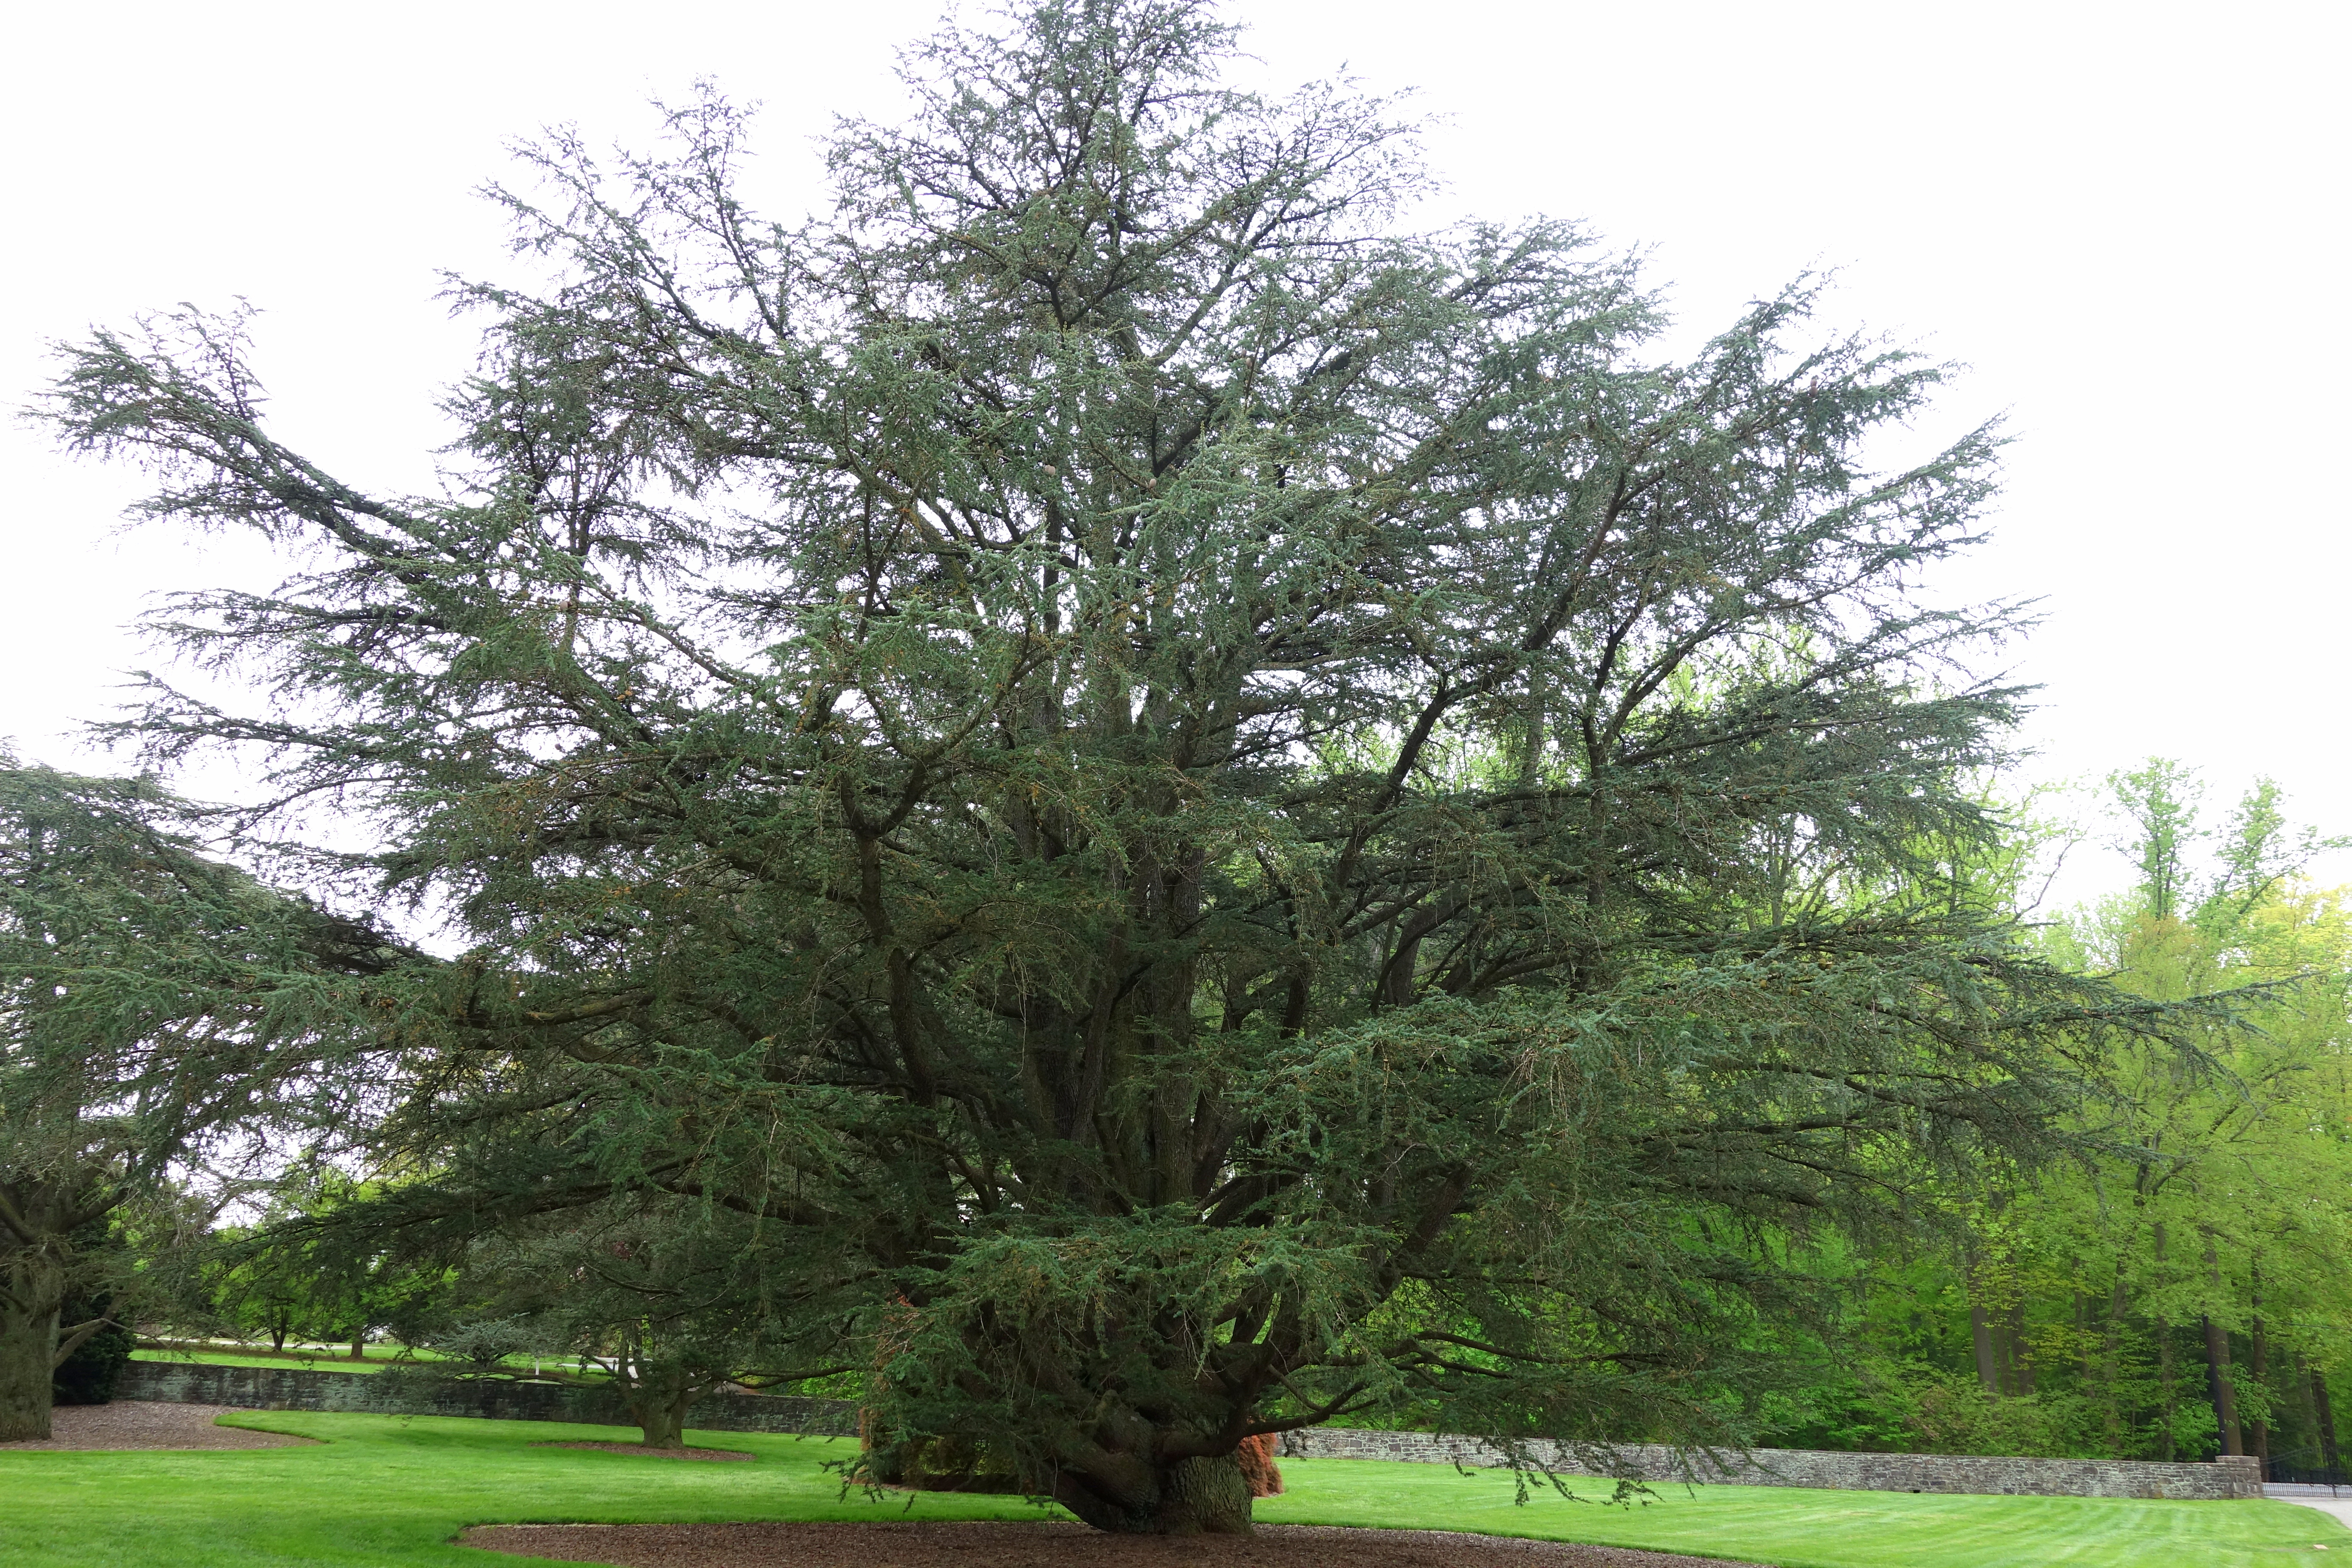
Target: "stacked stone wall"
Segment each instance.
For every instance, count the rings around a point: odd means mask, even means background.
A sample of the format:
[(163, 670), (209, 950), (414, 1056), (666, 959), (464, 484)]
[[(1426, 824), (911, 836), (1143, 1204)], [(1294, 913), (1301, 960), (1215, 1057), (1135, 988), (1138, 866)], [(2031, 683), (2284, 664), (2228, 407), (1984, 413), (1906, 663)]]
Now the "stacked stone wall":
[[(467, 1382), (405, 1375), (397, 1370), (370, 1373), (135, 1360), (127, 1365), (115, 1398), (222, 1405), (241, 1408), (548, 1420), (624, 1426), (633, 1425), (618, 1392), (607, 1387), (531, 1383)], [(856, 1436), (857, 1410), (852, 1402), (717, 1392), (697, 1402), (689, 1410), (687, 1426), (698, 1429), (828, 1436)]]
[[(2247, 1457), (2199, 1464), (1767, 1449), (1712, 1456), (1647, 1445), (1619, 1446), (1606, 1461), (1541, 1442), (1530, 1446), (1535, 1458), (1564, 1471), (1621, 1473), (1638, 1479), (1915, 1492), (2217, 1500), (2263, 1497), (2259, 1461)], [(128, 1364), (115, 1397), (271, 1409), (546, 1420), (625, 1426), (632, 1424), (617, 1392), (605, 1387), (529, 1383), (463, 1383), (385, 1372), (377, 1374), (138, 1360)], [(1490, 1468), (1507, 1462), (1500, 1451), (1480, 1440), (1416, 1432), (1325, 1427), (1282, 1435), (1280, 1458), (1397, 1460)], [(716, 1393), (693, 1405), (687, 1425), (695, 1429), (841, 1436), (857, 1435), (857, 1410), (851, 1401)]]
[[(1711, 1455), (1648, 1445), (1627, 1445), (1579, 1456), (1546, 1441), (1529, 1445), (1535, 1459), (1566, 1472), (1611, 1472), (1650, 1482), (1684, 1481), (1828, 1489), (1996, 1495), (2036, 1495), (2202, 1500), (2259, 1498), (2263, 1495), (2259, 1460), (2249, 1457), (2195, 1463), (1759, 1449), (1744, 1456), (1727, 1452)], [(1280, 1452), (1284, 1458), (1384, 1459), (1492, 1468), (1507, 1462), (1501, 1451), (1479, 1440), (1423, 1433), (1324, 1427), (1284, 1435)]]

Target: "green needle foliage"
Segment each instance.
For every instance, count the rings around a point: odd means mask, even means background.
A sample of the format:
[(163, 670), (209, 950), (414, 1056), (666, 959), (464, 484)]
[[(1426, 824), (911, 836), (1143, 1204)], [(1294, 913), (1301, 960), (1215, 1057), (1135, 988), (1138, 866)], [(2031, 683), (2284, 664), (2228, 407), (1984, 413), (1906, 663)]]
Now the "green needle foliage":
[(1980, 1162), (2032, 1157), (2107, 1031), (2159, 1018), (2026, 956), (1991, 910), (1938, 894), (1928, 850), (1995, 832), (1958, 780), (1998, 760), (2017, 693), (1967, 671), (2020, 617), (1922, 604), (1920, 573), (1972, 541), (1994, 479), (1989, 431), (1895, 473), (1866, 466), (1871, 437), (1923, 412), (1946, 367), (1812, 327), (1811, 284), (1763, 302), (1681, 363), (1652, 348), (1665, 319), (1632, 263), (1559, 222), (1410, 233), (1401, 216), (1428, 187), (1392, 106), (1324, 86), (1270, 101), (1220, 85), (1232, 30), (1196, 0), (1051, 0), (912, 51), (907, 125), (845, 124), (830, 149), (838, 209), (798, 229), (759, 221), (734, 194), (742, 119), (711, 97), (671, 114), (667, 150), (606, 168), (561, 137), (535, 153), (551, 203), (505, 196), (546, 289), (466, 288), (489, 322), (446, 498), (386, 498), (334, 479), (269, 436), (236, 322), (183, 314), (71, 351), (50, 410), (70, 444), (156, 466), (155, 521), (258, 531), (302, 563), (275, 594), (194, 595), (167, 623), (187, 650), (259, 683), (250, 712), (161, 689), (125, 730), (165, 761), (200, 745), (239, 750), (287, 816), (331, 799), (385, 887), (451, 912), (468, 950), (416, 975), (402, 1026), (413, 1092), (371, 1135), (412, 1173), (401, 1215), (446, 1237), (637, 1193), (688, 1198), (755, 1220), (777, 1305), (869, 1365), (880, 1462), (908, 1442), (985, 1438), (1079, 1517), (1112, 1531), (1246, 1530), (1234, 1445), (1247, 1434), (1381, 1413), (1497, 1436), (1738, 1438), (1760, 1318), (1802, 1305), (1806, 1236), (1921, 1219)]
[[(352, 1079), (321, 1077), (326, 1059), (351, 1040), (341, 978), (381, 969), (391, 958), (376, 933), (268, 889), (242, 871), (205, 856), (186, 831), (190, 811), (149, 782), (84, 778), (17, 763), (0, 752), (0, 1441), (49, 1434), (52, 1370), (123, 1317), (142, 1294), (121, 1267), (132, 1249), (109, 1244), (110, 1228), (129, 1223), (155, 1239), (179, 1226), (174, 1175), (271, 1125), (292, 1125), (329, 1113)], [(78, 1321), (60, 1320), (67, 1302), (110, 1303)]]

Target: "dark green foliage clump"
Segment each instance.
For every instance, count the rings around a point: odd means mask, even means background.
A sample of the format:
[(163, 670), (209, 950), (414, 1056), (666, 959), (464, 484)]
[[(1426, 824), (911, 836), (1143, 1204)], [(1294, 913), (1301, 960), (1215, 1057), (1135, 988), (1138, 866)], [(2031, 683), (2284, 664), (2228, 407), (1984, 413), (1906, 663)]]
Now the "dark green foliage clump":
[[(100, 1405), (109, 1403), (136, 1345), (136, 1336), (129, 1328), (112, 1322), (91, 1332), (57, 1365), (52, 1374), (52, 1400), (57, 1405)], [(68, 1299), (60, 1318), (77, 1323), (105, 1316), (110, 1304), (104, 1300)]]
[(336, 991), (341, 978), (382, 968), (389, 957), (367, 926), (331, 917), (207, 853), (193, 829), (199, 814), (148, 780), (92, 779), (26, 765), (0, 752), (0, 1439), (47, 1436), (53, 1378), (60, 1361), (110, 1329), (107, 1316), (70, 1317), (68, 1300), (105, 1301), (118, 1317), (134, 1295), (152, 1297), (171, 1271), (133, 1269), (131, 1235), (144, 1236), (151, 1263), (186, 1230), (173, 1168), (267, 1128), (332, 1120), (342, 1086), (318, 1069), (354, 1043), (351, 1004)]

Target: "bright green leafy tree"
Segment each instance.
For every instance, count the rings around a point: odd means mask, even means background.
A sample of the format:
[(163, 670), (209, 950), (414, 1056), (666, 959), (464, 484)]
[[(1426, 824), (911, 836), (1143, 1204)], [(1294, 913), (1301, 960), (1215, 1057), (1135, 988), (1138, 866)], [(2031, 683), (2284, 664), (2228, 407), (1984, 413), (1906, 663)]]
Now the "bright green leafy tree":
[(2235, 1005), (2196, 1023), (2197, 1060), (2169, 1051), (2118, 1050), (2102, 1069), (2105, 1090), (2077, 1112), (2078, 1159), (2032, 1171), (1990, 1172), (1958, 1250), (1907, 1249), (1870, 1258), (1871, 1289), (1848, 1334), (1868, 1350), (1814, 1389), (1800, 1440), (1822, 1444), (2187, 1459), (2244, 1451), (2309, 1471), (2338, 1467), (2329, 1380), (2341, 1377), (2352, 1289), (2352, 1127), (2346, 1022), (2352, 943), (2340, 897), (2314, 890), (2301, 875), (2326, 841), (2288, 825), (2277, 785), (2258, 782), (2217, 832), (2202, 826), (2195, 773), (2155, 758), (2107, 781), (2137, 886), (2047, 928), (2048, 952), (2066, 967), (2112, 973), (2123, 985), (2160, 1003), (2233, 992)]

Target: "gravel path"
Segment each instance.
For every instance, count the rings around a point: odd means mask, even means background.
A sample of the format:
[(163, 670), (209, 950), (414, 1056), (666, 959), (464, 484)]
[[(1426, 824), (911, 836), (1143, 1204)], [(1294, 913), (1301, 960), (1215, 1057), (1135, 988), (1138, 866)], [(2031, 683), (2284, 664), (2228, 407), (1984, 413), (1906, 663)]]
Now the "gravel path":
[(978, 1522), (768, 1523), (692, 1525), (519, 1525), (475, 1527), (459, 1537), (463, 1544), (505, 1552), (630, 1568), (1752, 1568), (1756, 1565), (1626, 1549), (1446, 1532), (1265, 1525), (1252, 1537), (1117, 1537), (1072, 1523)]
[(2288, 1495), (2279, 1496), (2277, 1500), (2314, 1510), (2331, 1516), (2348, 1528), (2352, 1528), (2352, 1497), (2335, 1499), (2317, 1496)]
[(49, 1439), (0, 1443), (0, 1453), (63, 1450), (203, 1449), (254, 1449), (313, 1444), (310, 1438), (215, 1426), (214, 1420), (232, 1408), (221, 1405), (117, 1400), (107, 1405), (57, 1406), (52, 1415), (52, 1436)]

